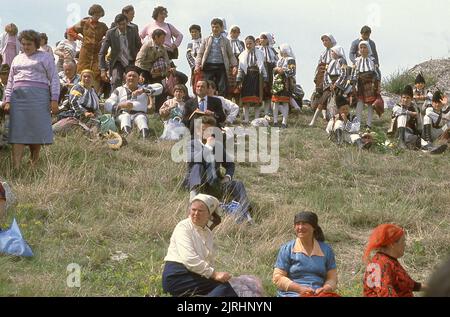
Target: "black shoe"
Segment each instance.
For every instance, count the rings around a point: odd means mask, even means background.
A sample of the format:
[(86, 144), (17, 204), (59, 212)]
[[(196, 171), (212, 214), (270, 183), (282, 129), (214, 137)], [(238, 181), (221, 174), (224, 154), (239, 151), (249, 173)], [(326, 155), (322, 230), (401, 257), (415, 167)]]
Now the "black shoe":
[(287, 124), (282, 124), (281, 127), (283, 129), (287, 129), (288, 128)]
[(127, 135), (131, 134), (131, 127), (127, 126), (125, 126), (122, 130), (122, 135), (125, 136), (129, 136)]
[(435, 155), (437, 154), (441, 154), (447, 150), (448, 146), (449, 145), (445, 144), (438, 146), (434, 146), (431, 144), (427, 144), (427, 145), (422, 147), (422, 151), (428, 153)]
[(150, 132), (148, 128), (145, 128), (140, 131), (140, 137), (141, 135), (143, 140), (144, 138), (144, 140), (148, 138), (150, 136)]
[(407, 149), (407, 147), (405, 141), (406, 128), (404, 127), (400, 127), (399, 129), (398, 127), (399, 139), (398, 148), (403, 149), (403, 150)]
[(274, 123), (273, 126), (274, 128), (278, 128), (279, 126), (279, 124), (278, 123)]
[(341, 129), (337, 129), (335, 132), (335, 141), (338, 146), (341, 146), (343, 141), (343, 130)]

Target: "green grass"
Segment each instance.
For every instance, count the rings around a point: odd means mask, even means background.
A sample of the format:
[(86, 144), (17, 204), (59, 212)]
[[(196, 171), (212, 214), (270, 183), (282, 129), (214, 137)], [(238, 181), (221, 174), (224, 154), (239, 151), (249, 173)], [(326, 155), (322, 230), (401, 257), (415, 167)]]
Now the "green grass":
[[(0, 296), (162, 296), (161, 277), (163, 262), (172, 232), (177, 223), (187, 216), (188, 194), (180, 187), (185, 165), (173, 163), (170, 158), (171, 143), (142, 142), (133, 135), (128, 145), (117, 152), (110, 151), (102, 141), (90, 141), (77, 133), (64, 138), (57, 138), (55, 144), (45, 148), (38, 168), (33, 171), (26, 168), (15, 174), (10, 169), (9, 149), (0, 150), (0, 177), (9, 180), (16, 193), (19, 203), (14, 213), (8, 214), (8, 223), (16, 216), (23, 234), (36, 254), (31, 260), (0, 256)], [(335, 251), (339, 277), (339, 292), (346, 296), (360, 296), (362, 292), (361, 280), (364, 268), (361, 258), (368, 235), (375, 226), (383, 222), (395, 222), (405, 227), (408, 233), (407, 250), (402, 262), (412, 277), (420, 281), (426, 281), (434, 268), (450, 251), (450, 208), (448, 202), (450, 191), (449, 152), (439, 156), (431, 156), (418, 152), (402, 152), (377, 146), (368, 152), (360, 152), (351, 146), (339, 148), (328, 141), (321, 122), (314, 128), (305, 128), (313, 113), (290, 117), (289, 129), (281, 134), (281, 167), (277, 174), (261, 175), (258, 164), (238, 164), (236, 178), (244, 181), (254, 207), (255, 226), (237, 225), (227, 217), (215, 233), (218, 250), (217, 268), (235, 274), (254, 274), (262, 279), (267, 295), (275, 296), (275, 288), (271, 281), (273, 266), (280, 246), (294, 237), (292, 220), (295, 213), (301, 210), (311, 210), (317, 212), (326, 236)], [(67, 288), (66, 281), (68, 274), (66, 268), (71, 263), (78, 263), (82, 269), (81, 288)], [(389, 115), (385, 113), (384, 120), (374, 122), (381, 139), (385, 138)], [(111, 261), (111, 256), (117, 251), (125, 252), (130, 258), (122, 262)], [(161, 125), (157, 124), (155, 134), (161, 134)]]
[[(405, 69), (401, 69), (387, 76), (382, 82), (382, 86), (383, 90), (393, 94), (397, 94), (400, 95), (406, 85), (410, 85), (414, 86), (416, 75), (412, 74), (409, 70)], [(424, 77), (427, 84), (427, 87), (431, 87), (437, 83), (437, 78), (429, 74), (424, 73)]]

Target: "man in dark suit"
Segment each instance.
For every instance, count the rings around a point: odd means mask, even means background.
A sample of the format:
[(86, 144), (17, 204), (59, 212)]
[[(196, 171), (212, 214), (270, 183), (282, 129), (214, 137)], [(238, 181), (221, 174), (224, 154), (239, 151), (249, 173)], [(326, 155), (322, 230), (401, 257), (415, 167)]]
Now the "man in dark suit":
[(198, 81), (196, 85), (196, 97), (192, 98), (186, 102), (183, 120), (183, 122), (189, 129), (191, 126), (191, 115), (197, 110), (204, 112), (208, 116), (214, 117), (217, 123), (218, 127), (223, 127), (226, 117), (225, 113), (223, 109), (221, 100), (215, 97), (207, 96), (209, 85), (207, 81)]
[(111, 48), (109, 67), (110, 75), (112, 78), (112, 91), (123, 85), (123, 79), (125, 68), (134, 64), (138, 53), (142, 45), (137, 29), (135, 27), (128, 25), (128, 19), (124, 14), (120, 14), (115, 17), (115, 22), (117, 26), (109, 30), (106, 35), (101, 49), (99, 53), (99, 60), (102, 79), (107, 82), (109, 81), (107, 74), (108, 67), (106, 61), (106, 56), (108, 53), (108, 49)]
[[(244, 184), (240, 181), (234, 179), (235, 169), (235, 164), (233, 159), (226, 150), (226, 134), (219, 128), (213, 128), (217, 126), (216, 120), (212, 116), (200, 115), (197, 119), (202, 123), (194, 132), (194, 136), (189, 145), (190, 150), (189, 155), (188, 166), (186, 178), (184, 183), (190, 192), (190, 197), (192, 198), (201, 193), (210, 195), (215, 197), (221, 201), (229, 203), (233, 201), (238, 203), (238, 207), (235, 211), (236, 220), (239, 224), (244, 221), (251, 221), (250, 210), (250, 202)], [(222, 173), (221, 167), (226, 171)]]

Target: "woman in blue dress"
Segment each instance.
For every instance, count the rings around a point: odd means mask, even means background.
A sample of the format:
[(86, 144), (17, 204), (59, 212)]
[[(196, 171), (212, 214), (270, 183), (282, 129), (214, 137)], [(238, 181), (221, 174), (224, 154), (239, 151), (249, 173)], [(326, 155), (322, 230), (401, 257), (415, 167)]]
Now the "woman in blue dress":
[(334, 253), (331, 247), (324, 242), (325, 238), (322, 230), (318, 224), (318, 218), (316, 214), (311, 212), (299, 212), (294, 219), (294, 227), (297, 238), (283, 245), (280, 250), (275, 265), (273, 276), (273, 281), (278, 289), (278, 296), (283, 297), (316, 296), (327, 296), (327, 294), (334, 294), (337, 287), (337, 273)]

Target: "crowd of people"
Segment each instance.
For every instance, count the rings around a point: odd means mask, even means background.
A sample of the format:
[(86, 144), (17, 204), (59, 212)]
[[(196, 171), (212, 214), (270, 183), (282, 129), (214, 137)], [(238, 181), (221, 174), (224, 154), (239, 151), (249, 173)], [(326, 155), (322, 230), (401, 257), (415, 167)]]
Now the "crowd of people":
[[(41, 147), (54, 143), (54, 134), (65, 134), (79, 127), (90, 133), (101, 130), (103, 114), (108, 113), (113, 119), (120, 134), (127, 138), (136, 125), (138, 135), (144, 139), (150, 138), (149, 111), (153, 111), (165, 124), (163, 139), (176, 140), (182, 138), (183, 127), (191, 132), (191, 155), (184, 183), (190, 194), (190, 217), (179, 223), (172, 236), (163, 275), (163, 290), (175, 296), (188, 295), (237, 296), (230, 283), (231, 274), (216, 271), (214, 265), (213, 228), (221, 223), (220, 203), (231, 203), (238, 222), (250, 221), (251, 206), (244, 184), (234, 179), (235, 165), (224, 150), (227, 137), (227, 127), (239, 122), (244, 126), (256, 123), (250, 117), (272, 116), (271, 127), (287, 129), (290, 112), (302, 110), (304, 93), (296, 78), (296, 57), (289, 43), (276, 46), (274, 35), (264, 31), (258, 36), (248, 35), (241, 41), (239, 26), (232, 26), (228, 33), (222, 18), (211, 19), (211, 33), (203, 38), (201, 26), (194, 24), (188, 29), (191, 36), (185, 55), (192, 71), (187, 75), (177, 70), (176, 63), (184, 36), (175, 26), (167, 22), (168, 10), (160, 6), (154, 9), (151, 22), (141, 30), (133, 22), (135, 11), (132, 5), (124, 7), (110, 27), (100, 21), (106, 13), (100, 5), (91, 5), (87, 17), (65, 31), (63, 40), (58, 42), (54, 50), (49, 46), (47, 34), (31, 30), (19, 32), (16, 25), (9, 23), (0, 39), (1, 64), (0, 73), (0, 95), (3, 126), (0, 142), (12, 144), (12, 164), (14, 169), (21, 168), (25, 147), (30, 147), (32, 166), (38, 163)], [(314, 126), (320, 114), (326, 121), (326, 131), (334, 142), (356, 144), (360, 150), (368, 147), (363, 134), (372, 131), (373, 111), (381, 116), (385, 109), (381, 92), (380, 61), (370, 27), (364, 26), (350, 48), (349, 63), (343, 47), (339, 45), (332, 34), (325, 34), (320, 38), (325, 49), (320, 55), (314, 79), (315, 90), (310, 102), (314, 113), (310, 126)], [(277, 287), (279, 296), (337, 296), (337, 269), (332, 248), (327, 244), (316, 214), (303, 211), (295, 216), (294, 227), (297, 238), (282, 246), (274, 266), (273, 281)], [(445, 152), (449, 138), (450, 112), (447, 96), (442, 91), (428, 92), (423, 75), (418, 74), (414, 87), (406, 85), (399, 104), (392, 110), (392, 125), (389, 131), (402, 149), (421, 149), (432, 154)], [(397, 260), (404, 254), (406, 232), (398, 226), (385, 224), (376, 228), (370, 239), (364, 258), (368, 263), (364, 281), (364, 296), (409, 296), (427, 287), (412, 280)], [(361, 131), (364, 108), (367, 108), (366, 129)], [(1, 186), (0, 204), (5, 200), (5, 192)], [(189, 96), (187, 85), (192, 87), (195, 96)], [(217, 160), (214, 153), (224, 153), (223, 159)], [(207, 132), (217, 128), (220, 134)], [(356, 116), (351, 113), (351, 108), (356, 108)]]

